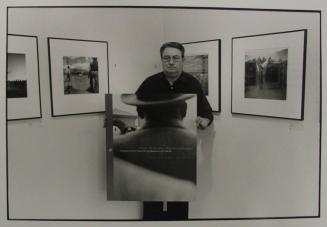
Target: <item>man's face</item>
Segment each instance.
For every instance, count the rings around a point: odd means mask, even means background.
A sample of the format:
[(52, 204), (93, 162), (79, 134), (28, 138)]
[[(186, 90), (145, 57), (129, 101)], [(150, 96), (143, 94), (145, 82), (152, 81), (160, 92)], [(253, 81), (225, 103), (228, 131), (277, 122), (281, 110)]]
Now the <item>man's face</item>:
[(168, 47), (164, 49), (164, 50), (161, 57), (162, 64), (165, 75), (172, 78), (177, 77), (180, 75), (183, 69), (183, 62), (182, 53), (179, 49), (171, 47)]

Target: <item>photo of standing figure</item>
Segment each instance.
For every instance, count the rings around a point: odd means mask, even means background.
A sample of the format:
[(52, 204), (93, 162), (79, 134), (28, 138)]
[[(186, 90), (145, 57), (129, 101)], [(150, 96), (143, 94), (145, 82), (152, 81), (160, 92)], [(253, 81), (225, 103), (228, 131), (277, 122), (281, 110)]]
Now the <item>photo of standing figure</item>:
[(82, 57), (70, 56), (64, 56), (63, 59), (64, 91), (64, 95), (76, 94), (99, 93), (98, 70), (98, 61), (96, 57), (86, 57), (80, 56)]
[(93, 57), (92, 60), (92, 62), (90, 64), (90, 69), (88, 77), (90, 81), (90, 87), (88, 89), (89, 92), (93, 93), (97, 93), (98, 91), (98, 63), (97, 58)]
[(275, 48), (271, 49), (253, 50), (245, 52), (245, 92), (244, 97), (246, 98), (269, 99), (286, 100), (287, 90), (287, 74), (288, 52), (288, 48)]

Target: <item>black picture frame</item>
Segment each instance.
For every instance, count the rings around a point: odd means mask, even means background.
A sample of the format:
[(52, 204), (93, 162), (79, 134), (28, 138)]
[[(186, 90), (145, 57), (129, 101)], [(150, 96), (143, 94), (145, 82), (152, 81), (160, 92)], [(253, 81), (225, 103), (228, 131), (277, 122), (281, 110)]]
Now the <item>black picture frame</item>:
[[(104, 94), (109, 93), (109, 52), (108, 41), (80, 39), (51, 37), (47, 37), (48, 48), (49, 70), (51, 98), (51, 113), (52, 117), (87, 114), (101, 113), (105, 113), (105, 101)], [(88, 69), (84, 68), (72, 68), (71, 88), (73, 88), (73, 76), (79, 77), (83, 81), (85, 86), (79, 90), (76, 89), (74, 92), (66, 92), (66, 82), (64, 70), (65, 64), (69, 65), (65, 60), (77, 65), (83, 61), (84, 64), (91, 64), (92, 59), (96, 59), (96, 69), (97, 71), (93, 79), (89, 75)], [(91, 85), (93, 80), (93, 91), (90, 91), (90, 88), (85, 85), (87, 79), (90, 80), (90, 87)], [(90, 106), (80, 105), (78, 104), (86, 101), (93, 104)], [(70, 109), (66, 109), (68, 105)]]
[[(198, 41), (188, 42), (182, 43), (185, 49), (184, 66), (184, 71), (188, 73), (193, 74), (187, 70), (187, 57), (189, 56), (191, 57), (195, 55), (207, 55), (207, 60), (206, 58), (207, 64), (207, 88), (203, 89), (211, 106), (214, 113), (221, 113), (221, 39), (211, 39), (209, 40)], [(201, 85), (203, 86), (200, 80), (198, 79)]]
[(238, 114), (303, 121), (304, 117), (305, 83), (307, 35), (307, 29), (295, 30), (235, 37), (232, 38), (232, 70), (231, 82), (232, 86), (231, 93), (231, 114)]
[[(6, 75), (7, 87), (6, 91), (7, 109), (7, 120), (10, 121), (25, 120), (38, 119), (42, 118), (41, 90), (40, 85), (39, 55), (38, 42), (38, 37), (33, 35), (15, 34), (11, 33), (7, 35), (8, 43), (7, 56)], [(10, 92), (8, 85), (16, 83), (15, 87), (19, 86), (24, 92)], [(9, 81), (9, 77), (13, 77), (14, 81)]]

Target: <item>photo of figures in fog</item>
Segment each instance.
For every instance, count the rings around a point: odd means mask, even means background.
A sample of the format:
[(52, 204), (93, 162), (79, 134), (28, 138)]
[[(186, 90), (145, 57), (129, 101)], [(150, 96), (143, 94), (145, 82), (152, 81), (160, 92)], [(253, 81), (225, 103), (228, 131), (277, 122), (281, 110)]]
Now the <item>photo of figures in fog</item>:
[(287, 96), (287, 75), (288, 53), (288, 48), (270, 48), (268, 49), (254, 50), (246, 51), (245, 56), (245, 98), (269, 99), (280, 100), (286, 100)]
[(208, 96), (208, 56), (207, 54), (205, 55), (199, 55), (185, 56), (184, 60), (183, 69), (186, 72), (190, 74), (196, 78), (200, 83), (202, 87), (203, 91), (206, 96)]
[(95, 57), (73, 56), (63, 56), (63, 65), (64, 87), (64, 95), (77, 94), (99, 93), (98, 69), (98, 59)]
[(7, 98), (26, 98), (27, 96), (27, 85), (26, 64), (26, 59), (25, 54), (15, 53), (8, 53), (8, 69), (7, 73), (8, 77), (7, 82)]

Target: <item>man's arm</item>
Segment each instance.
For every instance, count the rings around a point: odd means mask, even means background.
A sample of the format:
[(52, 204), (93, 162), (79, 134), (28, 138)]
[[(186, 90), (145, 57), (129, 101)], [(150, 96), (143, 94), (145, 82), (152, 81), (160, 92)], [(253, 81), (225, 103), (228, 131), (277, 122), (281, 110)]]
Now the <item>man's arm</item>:
[(212, 109), (201, 87), (202, 86), (199, 86), (197, 94), (197, 110), (199, 118), (197, 120), (197, 124), (201, 127), (199, 128), (204, 128), (208, 126), (212, 123), (213, 119)]
[[(145, 93), (146, 91), (147, 93), (147, 79), (145, 79), (140, 85), (137, 89), (135, 93), (137, 95), (141, 95)], [(136, 106), (136, 109), (139, 117), (142, 118), (143, 118), (143, 114), (140, 107), (138, 106)]]

